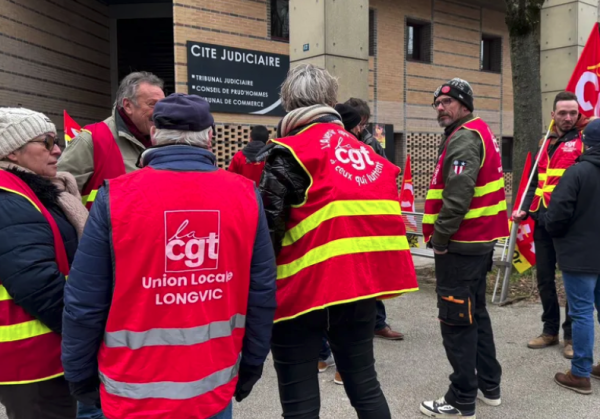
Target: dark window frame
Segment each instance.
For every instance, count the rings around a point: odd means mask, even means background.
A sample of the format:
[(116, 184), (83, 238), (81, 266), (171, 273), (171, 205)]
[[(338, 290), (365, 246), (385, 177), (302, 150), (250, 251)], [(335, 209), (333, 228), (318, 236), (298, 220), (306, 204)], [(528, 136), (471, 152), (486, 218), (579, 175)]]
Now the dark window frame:
[[(432, 23), (428, 21), (423, 21), (417, 19), (407, 18), (405, 24), (405, 57), (407, 61), (431, 64), (432, 62)], [(411, 28), (413, 33), (412, 42), (413, 46), (411, 55), (409, 55), (410, 34)], [(419, 52), (415, 55), (415, 48)]]
[[(269, 23), (270, 39), (276, 41), (289, 43), (289, 0), (270, 0), (269, 3)], [(277, 7), (279, 3), (287, 3), (287, 16), (281, 17), (278, 12), (278, 7)], [(287, 37), (283, 36), (285, 35), (286, 25), (287, 27)], [(287, 18), (287, 24), (285, 21)]]
[(502, 73), (502, 37), (496, 35), (482, 34), (480, 48), (480, 71), (498, 74)]

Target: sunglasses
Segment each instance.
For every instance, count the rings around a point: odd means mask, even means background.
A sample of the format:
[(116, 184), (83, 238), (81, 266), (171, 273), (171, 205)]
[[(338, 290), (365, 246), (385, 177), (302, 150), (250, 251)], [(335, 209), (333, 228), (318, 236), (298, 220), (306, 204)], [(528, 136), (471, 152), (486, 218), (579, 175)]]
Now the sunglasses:
[(43, 143), (48, 151), (52, 151), (52, 150), (57, 143), (57, 140), (55, 136), (48, 135), (42, 140), (33, 140), (29, 142), (34, 143)]

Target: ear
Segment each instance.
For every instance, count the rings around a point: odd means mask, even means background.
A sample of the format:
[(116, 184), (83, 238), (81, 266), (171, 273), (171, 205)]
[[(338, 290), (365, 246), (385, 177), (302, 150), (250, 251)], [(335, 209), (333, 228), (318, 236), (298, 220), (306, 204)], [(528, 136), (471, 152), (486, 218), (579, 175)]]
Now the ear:
[(555, 111), (551, 111), (551, 116), (553, 120), (555, 117)]
[(151, 125), (150, 131), (151, 143), (152, 145), (156, 145), (155, 136), (156, 131), (156, 127), (153, 125), (152, 127)]
[(125, 112), (128, 116), (132, 114), (134, 105), (132, 101), (128, 98), (124, 98), (126, 99), (123, 99), (123, 107), (122, 107), (125, 111)]
[(6, 156), (6, 158), (10, 161), (16, 163), (18, 160), (17, 151), (13, 152)]

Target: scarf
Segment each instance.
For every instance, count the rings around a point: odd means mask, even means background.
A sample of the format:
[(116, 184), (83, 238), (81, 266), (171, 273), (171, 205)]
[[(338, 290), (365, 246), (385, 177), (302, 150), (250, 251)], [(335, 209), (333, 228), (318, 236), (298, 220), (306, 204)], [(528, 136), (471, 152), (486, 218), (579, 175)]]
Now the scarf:
[[(83, 230), (89, 214), (88, 211), (82, 203), (80, 194), (78, 190), (76, 180), (70, 173), (64, 172), (58, 172), (56, 177), (49, 179), (59, 190), (58, 200), (58, 204), (70, 222), (76, 230), (79, 240), (83, 234)], [(17, 169), (29, 173), (35, 174), (36, 173), (22, 166), (6, 161), (0, 161), (0, 169)]]
[(324, 122), (336, 124), (342, 127), (344, 127), (339, 114), (336, 110), (331, 107), (320, 104), (307, 107), (298, 108), (291, 111), (282, 119), (278, 126), (278, 137), (280, 138), (288, 136), (292, 133), (300, 128), (304, 127), (313, 123)]
[(144, 135), (131, 120), (122, 108), (118, 108), (117, 111), (119, 115), (125, 124), (128, 130), (144, 147), (148, 148), (152, 146), (151, 140), (149, 135)]

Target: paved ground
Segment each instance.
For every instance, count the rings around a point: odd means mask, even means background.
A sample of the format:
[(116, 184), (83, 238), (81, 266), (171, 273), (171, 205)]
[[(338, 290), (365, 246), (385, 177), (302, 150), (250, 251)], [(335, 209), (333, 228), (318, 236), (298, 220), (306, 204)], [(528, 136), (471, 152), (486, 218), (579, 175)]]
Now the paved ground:
[[(504, 369), (503, 394), (503, 405), (496, 408), (479, 405), (477, 414), (479, 419), (596, 419), (600, 410), (600, 381), (594, 381), (595, 389), (593, 396), (583, 396), (558, 387), (553, 381), (553, 375), (559, 371), (566, 371), (569, 367), (569, 362), (563, 358), (559, 347), (535, 351), (526, 348), (526, 342), (540, 332), (540, 305), (522, 304), (504, 308), (489, 307), (495, 329), (498, 354)], [(404, 296), (386, 303), (389, 319), (393, 324), (407, 335), (407, 340), (400, 342), (376, 341), (377, 370), (394, 418), (421, 418), (418, 408), (421, 400), (437, 398), (445, 394), (450, 370), (442, 346), (438, 323), (436, 319), (435, 296), (432, 285), (423, 283), (419, 292)], [(234, 419), (277, 419), (281, 413), (275, 375), (270, 358), (266, 364), (264, 378), (258, 383), (250, 397), (241, 404), (235, 404)], [(333, 370), (321, 375), (321, 388), (322, 400), (321, 419), (347, 419), (356, 417), (342, 388), (333, 383)], [(596, 353), (600, 360), (600, 344)], [(1, 411), (0, 419), (6, 419)], [(424, 261), (418, 261), (421, 266)]]

